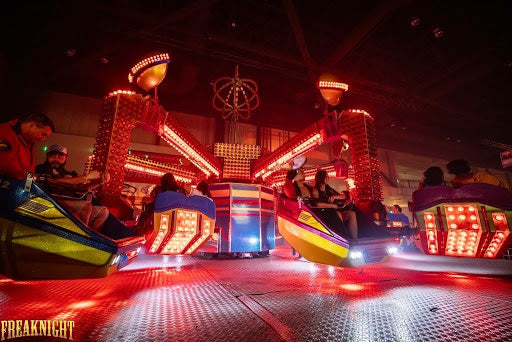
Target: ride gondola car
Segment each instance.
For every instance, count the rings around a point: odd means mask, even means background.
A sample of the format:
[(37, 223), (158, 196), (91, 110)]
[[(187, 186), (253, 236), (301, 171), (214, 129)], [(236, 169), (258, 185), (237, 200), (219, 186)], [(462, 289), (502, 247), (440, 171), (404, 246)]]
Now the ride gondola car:
[(292, 200), (283, 196), (279, 199), (278, 212), (278, 228), (281, 235), (292, 247), (306, 259), (310, 261), (335, 266), (355, 267), (387, 261), (390, 255), (396, 253), (398, 249), (398, 240), (392, 237), (382, 228), (376, 225), (361, 212), (355, 212), (358, 219), (359, 239), (351, 239), (343, 228), (341, 221), (336, 222), (337, 216), (334, 209), (319, 208), (309, 203), (305, 203), (302, 199)]
[(97, 232), (90, 229), (63, 206), (59, 204), (55, 197), (43, 190), (30, 176), (23, 182), (0, 175), (0, 273), (12, 279), (53, 279), (103, 277), (113, 273), (130, 263), (138, 254), (144, 240), (110, 214), (101, 231)]
[(156, 195), (154, 206), (154, 228), (149, 237), (147, 245), (148, 249), (148, 254), (191, 254), (195, 252), (212, 237), (215, 225), (215, 204), (211, 199), (201, 196), (194, 196), (188, 197), (182, 193), (171, 191), (166, 191)]
[(511, 230), (512, 224), (512, 194), (506, 189), (494, 185), (474, 183), (465, 185), (457, 189), (446, 186), (430, 186), (413, 192), (413, 206), (415, 219), (420, 230), (420, 242), (417, 247), (427, 254), (467, 257), (501, 258), (512, 242)]

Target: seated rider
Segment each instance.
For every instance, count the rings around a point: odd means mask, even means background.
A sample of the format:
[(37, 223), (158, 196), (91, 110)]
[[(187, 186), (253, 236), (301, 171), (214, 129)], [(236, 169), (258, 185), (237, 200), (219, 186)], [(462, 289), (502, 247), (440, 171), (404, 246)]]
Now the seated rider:
[[(329, 179), (327, 171), (321, 170), (315, 174), (315, 184), (313, 188), (312, 197), (318, 199), (318, 207), (328, 207), (337, 209), (341, 209), (338, 205), (334, 203), (337, 200), (347, 201), (351, 199), (346, 197), (346, 194), (342, 195), (327, 184)], [(352, 238), (357, 240), (358, 236), (358, 232), (356, 215), (354, 211), (346, 209), (348, 210), (336, 210), (339, 217), (345, 224)]]
[(196, 188), (192, 189), (190, 193), (190, 196), (201, 196), (206, 197), (211, 199), (212, 198), (211, 194), (209, 190), (209, 186), (207, 182), (206, 181), (202, 181), (197, 184)]
[[(88, 183), (92, 180), (101, 179), (101, 174), (97, 171), (93, 171), (84, 176), (78, 176), (76, 172), (66, 170), (65, 166), (67, 159), (67, 148), (61, 145), (53, 145), (48, 148), (46, 155), (46, 161), (42, 164), (36, 166), (36, 174), (39, 179), (43, 181), (41, 185), (48, 190), (57, 194), (63, 190), (58, 188), (58, 185), (76, 185)], [(92, 205), (91, 200), (61, 200), (58, 202), (68, 209), (91, 229), (96, 231), (100, 231), (108, 217), (109, 213), (107, 207)], [(51, 180), (57, 187), (52, 187), (48, 189), (50, 183), (44, 183), (45, 180)]]
[(50, 118), (43, 114), (29, 114), (17, 120), (14, 120), (0, 124), (0, 175), (4, 175), (18, 180), (22, 180), (26, 178), (28, 172), (34, 172), (35, 164), (35, 159), (34, 144), (45, 140), (55, 129), (54, 125)]
[(424, 177), (423, 181), (419, 184), (418, 189), (418, 190), (429, 186), (436, 186), (445, 185), (444, 176), (443, 170), (440, 167), (436, 166), (432, 166), (423, 172)]
[(159, 184), (151, 191), (149, 198), (145, 203), (145, 207), (140, 216), (136, 226), (136, 230), (140, 233), (147, 233), (146, 229), (153, 229), (153, 223), (154, 203), (156, 196), (160, 193), (167, 191), (173, 191), (177, 192), (186, 193), (177, 183), (172, 173), (167, 173), (162, 176)]
[(471, 172), (471, 168), (469, 164), (465, 159), (459, 159), (450, 161), (447, 165), (448, 172), (455, 175), (451, 182), (452, 186), (455, 188), (459, 188), (463, 185), (473, 183), (484, 183), (503, 187), (508, 189), (507, 185), (492, 175), (488, 172), (476, 171), (478, 172)]
[(283, 191), (288, 198), (292, 199), (296, 199), (297, 197), (306, 198), (311, 197), (312, 187), (304, 182), (305, 178), (304, 172), (302, 168), (297, 169), (288, 171), (286, 178), (287, 180), (283, 188)]
[(402, 209), (398, 204), (394, 204), (392, 207), (392, 215), (388, 215), (389, 218), (392, 218), (392, 221), (397, 222), (402, 222), (404, 226), (408, 227), (410, 226), (410, 222), (408, 217), (404, 214), (403, 215)]

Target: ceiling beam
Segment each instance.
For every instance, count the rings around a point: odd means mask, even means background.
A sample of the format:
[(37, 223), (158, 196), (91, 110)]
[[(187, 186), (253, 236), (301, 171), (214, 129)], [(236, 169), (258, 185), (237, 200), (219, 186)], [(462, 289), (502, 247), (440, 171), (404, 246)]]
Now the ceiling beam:
[[(220, 0), (197, 0), (167, 15), (157, 23), (154, 22), (155, 18), (151, 16), (143, 16), (137, 13), (131, 14), (125, 10), (122, 11), (123, 15), (129, 16), (131, 19), (136, 18), (140, 18), (145, 22), (143, 28), (136, 30), (136, 34), (149, 34), (163, 27), (184, 19), (198, 11), (203, 10), (210, 7)], [(75, 62), (68, 66), (61, 69), (48, 78), (49, 82), (52, 82), (60, 78), (61, 75), (71, 71), (86, 64), (96, 61), (103, 57), (107, 56), (120, 47), (129, 39), (134, 35), (128, 32), (124, 36), (101, 49), (97, 50), (93, 54), (85, 55), (81, 58), (76, 59)], [(102, 6), (102, 10), (106, 10), (111, 7), (106, 8)]]
[(308, 69), (308, 74), (312, 84), (316, 84), (317, 79), (317, 75), (315, 71), (316, 67), (315, 63), (311, 57), (307, 44), (305, 40), (295, 8), (291, 0), (283, 0), (282, 2), (289, 20), (296, 42), (302, 57)]
[(478, 49), (473, 53), (465, 56), (448, 67), (448, 70), (444, 70), (438, 73), (437, 77), (426, 77), (424, 82), (419, 83), (410, 91), (413, 93), (422, 93), (427, 90), (434, 87), (444, 81), (458, 77), (460, 73), (465, 72), (471, 73), (469, 69), (480, 61), (491, 55), (494, 55), (503, 49), (505, 45), (502, 41), (498, 41), (483, 48)]
[(376, 8), (347, 36), (343, 40), (330, 56), (328, 58), (325, 63), (328, 68), (332, 68), (338, 63), (377, 26), (389, 13), (397, 9), (402, 4), (406, 1), (402, 0), (394, 0), (390, 1), (382, 0)]
[(477, 81), (481, 78), (497, 69), (501, 65), (496, 61), (490, 60), (477, 66), (474, 66), (466, 69), (464, 73), (452, 78), (451, 80), (443, 82), (440, 86), (434, 88), (430, 91), (427, 92), (429, 98), (433, 99), (437, 99), (458, 90), (463, 90), (471, 83)]

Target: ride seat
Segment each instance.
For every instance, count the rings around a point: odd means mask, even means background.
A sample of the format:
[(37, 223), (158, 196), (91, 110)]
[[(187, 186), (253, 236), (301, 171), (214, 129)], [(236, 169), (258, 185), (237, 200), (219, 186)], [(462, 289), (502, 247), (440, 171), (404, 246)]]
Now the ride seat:
[(499, 208), (507, 211), (512, 209), (512, 193), (501, 187), (489, 184), (479, 183), (474, 183), (465, 185), (457, 189), (446, 186), (429, 186), (416, 191), (412, 193), (414, 211), (420, 211), (437, 205), (441, 203), (452, 202), (476, 202)]
[(182, 193), (170, 191), (160, 193), (156, 196), (154, 204), (154, 229), (148, 242), (148, 253), (153, 254), (157, 253), (162, 254), (190, 254), (194, 252), (204, 244), (214, 234), (215, 220), (215, 204), (211, 199), (201, 196), (194, 196), (188, 197)]

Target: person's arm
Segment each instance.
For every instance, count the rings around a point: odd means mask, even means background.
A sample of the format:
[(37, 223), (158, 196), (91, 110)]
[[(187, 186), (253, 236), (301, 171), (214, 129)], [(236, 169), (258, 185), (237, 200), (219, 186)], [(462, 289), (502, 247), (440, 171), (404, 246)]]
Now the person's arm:
[(313, 188), (311, 192), (312, 198), (319, 199), (319, 193), (317, 189), (315, 188)]
[(319, 197), (319, 193), (317, 189), (315, 188), (314, 187), (311, 193), (313, 199), (317, 199), (317, 201), (315, 201), (315, 206), (321, 208), (335, 208), (338, 207), (334, 204), (321, 202), (322, 201), (318, 201)]
[(295, 188), (293, 184), (290, 180), (287, 179), (283, 187), (283, 192), (287, 198), (295, 200), (297, 198), (297, 194)]
[(317, 207), (324, 208), (337, 208), (339, 207), (335, 204), (331, 203), (317, 202), (316, 205)]
[(74, 185), (77, 184), (82, 184), (87, 183), (91, 180), (97, 179), (101, 178), (101, 174), (97, 171), (91, 171), (90, 173), (84, 176), (80, 176), (68, 178), (61, 178), (54, 180), (59, 183)]

